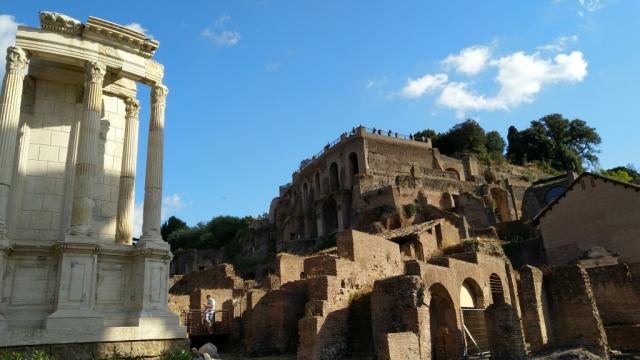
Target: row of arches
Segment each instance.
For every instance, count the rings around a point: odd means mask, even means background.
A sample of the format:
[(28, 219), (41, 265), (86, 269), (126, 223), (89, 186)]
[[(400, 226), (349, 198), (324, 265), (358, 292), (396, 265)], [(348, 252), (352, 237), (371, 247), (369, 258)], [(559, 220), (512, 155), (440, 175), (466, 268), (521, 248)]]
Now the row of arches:
[[(353, 180), (356, 175), (360, 174), (360, 164), (358, 156), (355, 152), (349, 154), (347, 161), (347, 171), (346, 175), (348, 178), (341, 174), (340, 167), (337, 162), (333, 162), (329, 165), (328, 176), (328, 181), (323, 185), (321, 181), (321, 176), (319, 170), (314, 174), (312, 180), (304, 181), (302, 188), (303, 201), (306, 203), (313, 198), (317, 198), (324, 193), (329, 193), (352, 187), (354, 182)], [(350, 183), (346, 181), (350, 179)]]

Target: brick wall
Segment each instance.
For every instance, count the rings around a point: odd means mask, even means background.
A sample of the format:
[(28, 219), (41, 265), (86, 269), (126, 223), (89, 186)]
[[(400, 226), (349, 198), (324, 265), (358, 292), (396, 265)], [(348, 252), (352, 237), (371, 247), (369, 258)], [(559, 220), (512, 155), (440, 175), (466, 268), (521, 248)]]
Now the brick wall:
[(403, 332), (399, 333), (392, 333), (384, 334), (379, 352), (377, 358), (383, 360), (418, 360), (423, 358), (420, 353), (419, 340), (415, 333), (411, 332)]
[(506, 360), (527, 359), (527, 349), (525, 343), (524, 334), (518, 317), (515, 310), (511, 305), (504, 303), (496, 303), (490, 305), (485, 311), (487, 330), (490, 346), (492, 359), (501, 360)]
[(549, 263), (555, 265), (561, 265), (566, 264), (580, 256), (584, 252), (593, 247), (599, 246), (618, 253), (622, 261), (630, 263), (636, 263), (640, 262), (640, 228), (640, 194), (639, 190), (627, 187), (596, 177), (586, 175), (565, 194), (539, 221)]
[(520, 277), (518, 283), (519, 297), (521, 308), (523, 325), (526, 341), (529, 343), (531, 351), (537, 351), (547, 344), (548, 340), (547, 331), (547, 325), (545, 321), (543, 297), (543, 274), (540, 269), (527, 265), (520, 268)]
[(301, 274), (304, 270), (304, 257), (286, 253), (279, 253), (276, 260), (277, 264), (277, 269), (276, 267), (277, 274), (280, 278), (280, 283), (283, 284), (292, 281), (301, 280)]
[(629, 325), (640, 324), (640, 282), (634, 278), (626, 264), (619, 264), (610, 266), (596, 267), (587, 269), (596, 303), (604, 326), (613, 325)]
[(286, 283), (279, 289), (270, 291), (266, 293), (259, 291), (253, 291), (248, 294), (248, 308), (243, 319), (246, 351), (251, 356), (261, 356), (277, 354), (290, 354), (295, 352), (298, 344), (298, 321), (304, 314), (305, 304), (308, 298), (306, 282), (301, 280)]
[(551, 346), (574, 347), (583, 347), (602, 357), (608, 357), (607, 339), (595, 300), (588, 274), (583, 267), (576, 265), (557, 267), (552, 268), (545, 274), (544, 279), (545, 288), (548, 298), (553, 337), (550, 341)]

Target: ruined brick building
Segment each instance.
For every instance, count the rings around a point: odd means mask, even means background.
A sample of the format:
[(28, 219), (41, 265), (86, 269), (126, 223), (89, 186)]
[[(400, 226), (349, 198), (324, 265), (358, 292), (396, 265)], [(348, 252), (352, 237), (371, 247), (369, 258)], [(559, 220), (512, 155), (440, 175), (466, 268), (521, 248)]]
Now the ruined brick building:
[[(290, 183), (280, 188), (280, 195), (271, 204), (269, 219), (276, 235), (278, 252), (271, 273), (265, 273), (258, 282), (238, 276), (230, 265), (223, 264), (178, 277), (170, 292), (170, 307), (181, 315), (192, 333), (201, 321), (191, 314), (199, 312), (206, 294), (216, 299), (215, 335), (227, 336), (223, 346), (233, 343), (250, 356), (296, 354), (298, 359), (337, 359), (353, 355), (385, 359), (450, 359), (491, 355), (495, 359), (525, 359), (533, 353), (556, 348), (581, 347), (607, 359), (610, 349), (640, 352), (640, 320), (635, 312), (640, 304), (640, 281), (637, 267), (595, 249), (587, 260), (557, 263), (554, 267), (539, 268), (528, 265), (515, 269), (503, 250), (497, 233), (529, 225), (537, 213), (554, 205), (555, 198), (575, 187), (575, 174), (530, 183), (531, 178), (546, 176), (535, 169), (512, 166), (486, 166), (469, 156), (458, 159), (441, 155), (430, 142), (359, 128), (327, 145), (321, 154), (303, 162)], [(624, 300), (611, 294), (624, 294)]]
[(543, 173), (534, 169), (511, 166), (489, 166), (479, 163), (475, 157), (467, 155), (460, 158), (445, 156), (432, 146), (430, 139), (416, 139), (395, 133), (358, 127), (326, 146), (320, 154), (301, 162), (300, 168), (292, 174), (292, 182), (280, 187), (280, 195), (272, 201), (269, 216), (276, 225), (278, 242), (281, 249), (302, 250), (312, 247), (324, 238), (346, 229), (355, 229), (371, 233), (378, 233), (437, 218), (445, 218), (459, 227), (461, 238), (484, 233), (497, 223), (518, 220), (521, 216), (523, 193), (531, 185), (526, 176), (544, 177)]

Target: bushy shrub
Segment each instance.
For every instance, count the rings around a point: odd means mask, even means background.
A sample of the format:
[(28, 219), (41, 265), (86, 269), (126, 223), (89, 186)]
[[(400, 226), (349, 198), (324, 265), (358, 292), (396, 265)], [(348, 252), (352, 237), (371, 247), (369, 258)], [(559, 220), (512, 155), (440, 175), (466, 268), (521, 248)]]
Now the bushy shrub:
[(0, 360), (57, 360), (57, 358), (49, 355), (41, 351), (36, 351), (31, 353), (7, 352), (0, 352)]

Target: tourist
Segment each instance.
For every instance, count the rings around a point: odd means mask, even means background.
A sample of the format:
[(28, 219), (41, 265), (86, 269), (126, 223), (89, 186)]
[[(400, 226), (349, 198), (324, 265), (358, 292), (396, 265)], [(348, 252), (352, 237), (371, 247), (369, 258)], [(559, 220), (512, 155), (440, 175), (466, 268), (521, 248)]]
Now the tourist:
[(210, 296), (212, 295), (206, 295), (206, 300), (204, 317), (206, 324), (207, 322), (207, 327), (212, 328), (213, 323), (214, 319), (215, 309), (215, 300)]

